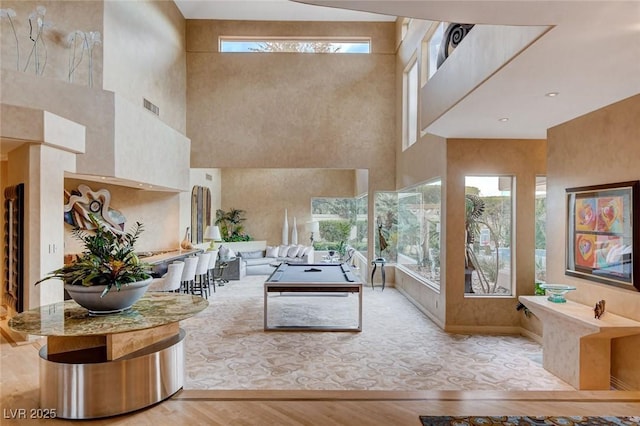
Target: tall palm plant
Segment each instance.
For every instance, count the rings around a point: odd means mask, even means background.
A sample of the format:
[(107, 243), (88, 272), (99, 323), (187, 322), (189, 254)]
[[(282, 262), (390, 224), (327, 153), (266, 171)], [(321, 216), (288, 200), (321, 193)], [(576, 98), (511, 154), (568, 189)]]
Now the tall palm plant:
[(238, 241), (251, 239), (243, 233), (244, 227), (242, 223), (247, 219), (243, 216), (246, 214), (246, 210), (232, 208), (228, 212), (221, 209), (216, 210), (216, 214), (215, 225), (219, 226), (222, 237), (224, 241)]

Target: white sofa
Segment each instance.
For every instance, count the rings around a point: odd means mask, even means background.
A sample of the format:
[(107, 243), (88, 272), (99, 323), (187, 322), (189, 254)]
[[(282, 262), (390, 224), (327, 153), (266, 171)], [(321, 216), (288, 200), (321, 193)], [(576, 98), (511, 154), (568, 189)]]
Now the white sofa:
[(314, 263), (315, 252), (312, 246), (293, 245), (283, 246), (267, 246), (265, 250), (241, 251), (236, 254), (246, 266), (246, 275), (259, 275), (270, 274), (273, 270), (275, 265), (279, 262), (302, 263)]

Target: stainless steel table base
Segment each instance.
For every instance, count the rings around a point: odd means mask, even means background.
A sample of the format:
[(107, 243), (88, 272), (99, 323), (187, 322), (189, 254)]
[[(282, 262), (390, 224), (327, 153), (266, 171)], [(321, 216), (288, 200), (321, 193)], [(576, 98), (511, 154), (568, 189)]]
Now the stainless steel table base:
[(55, 409), (57, 417), (72, 419), (88, 419), (112, 416), (129, 412), (149, 406), (168, 398), (182, 388), (184, 383), (184, 343), (185, 333), (181, 328), (179, 334), (112, 361), (101, 359), (98, 349), (93, 356), (90, 352), (57, 354), (48, 356), (46, 345), (40, 351), (40, 401), (42, 409)]

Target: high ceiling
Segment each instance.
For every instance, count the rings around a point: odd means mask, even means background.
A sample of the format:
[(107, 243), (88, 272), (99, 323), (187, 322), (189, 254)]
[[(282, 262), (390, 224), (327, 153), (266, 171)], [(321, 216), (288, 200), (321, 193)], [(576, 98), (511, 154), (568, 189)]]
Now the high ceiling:
[[(427, 130), (442, 137), (505, 138), (545, 138), (547, 129), (604, 106), (640, 93), (640, 1), (604, 1), (556, 0), (547, 1), (421, 0), (299, 0), (314, 6), (284, 0), (236, 1), (201, 0), (174, 0), (187, 19), (308, 20), (372, 20), (393, 21), (395, 15), (437, 21), (498, 25), (549, 25), (553, 28), (476, 88), (433, 123)], [(348, 10), (371, 12), (379, 15), (344, 15)], [(558, 96), (550, 98), (544, 95), (550, 92), (559, 92)], [(506, 117), (509, 121), (498, 121)]]
[(288, 0), (174, 0), (179, 9), (186, 19), (213, 19), (236, 20), (262, 20), (285, 21), (394, 21), (397, 17), (335, 8), (330, 8), (293, 2)]

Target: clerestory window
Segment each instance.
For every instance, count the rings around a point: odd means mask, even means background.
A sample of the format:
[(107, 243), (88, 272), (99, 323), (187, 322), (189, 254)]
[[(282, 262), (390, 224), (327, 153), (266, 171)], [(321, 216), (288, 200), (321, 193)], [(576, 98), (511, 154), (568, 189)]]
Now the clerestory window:
[(361, 53), (368, 54), (371, 50), (371, 40), (367, 38), (324, 38), (320, 37), (312, 38), (286, 37), (252, 38), (254, 37), (219, 37), (219, 51), (225, 53), (337, 53), (350, 54)]

